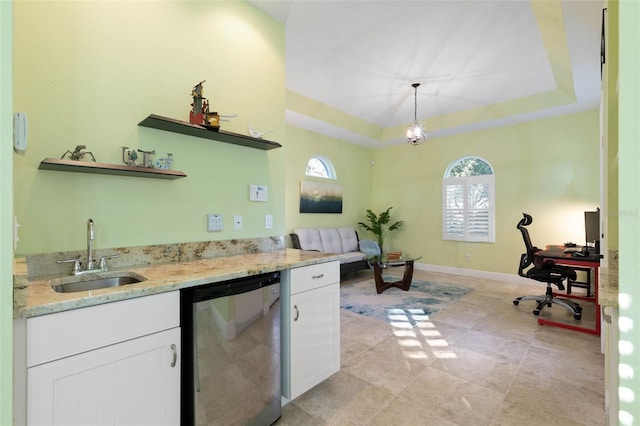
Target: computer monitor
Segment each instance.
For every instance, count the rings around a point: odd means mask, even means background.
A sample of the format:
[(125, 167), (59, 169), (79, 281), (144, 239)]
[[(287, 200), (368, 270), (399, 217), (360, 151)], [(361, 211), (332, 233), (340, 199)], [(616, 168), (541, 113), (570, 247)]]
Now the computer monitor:
[(595, 211), (584, 211), (585, 223), (585, 236), (586, 246), (589, 247), (595, 248), (596, 254), (599, 254), (600, 236), (600, 210), (599, 208)]

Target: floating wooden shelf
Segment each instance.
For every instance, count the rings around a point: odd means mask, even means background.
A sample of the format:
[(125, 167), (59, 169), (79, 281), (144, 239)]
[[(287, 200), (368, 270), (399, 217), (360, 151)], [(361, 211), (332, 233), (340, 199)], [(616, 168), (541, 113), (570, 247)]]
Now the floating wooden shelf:
[(67, 160), (63, 159), (47, 158), (40, 162), (39, 169), (46, 170), (102, 174), (142, 177), (161, 179), (176, 179), (186, 177), (185, 173), (180, 171), (140, 167), (121, 165), (116, 165), (92, 162)]
[(202, 126), (153, 114), (151, 114), (137, 125), (177, 133), (233, 144), (263, 150), (269, 150), (282, 147), (279, 143), (253, 137), (220, 130), (219, 131), (209, 130)]

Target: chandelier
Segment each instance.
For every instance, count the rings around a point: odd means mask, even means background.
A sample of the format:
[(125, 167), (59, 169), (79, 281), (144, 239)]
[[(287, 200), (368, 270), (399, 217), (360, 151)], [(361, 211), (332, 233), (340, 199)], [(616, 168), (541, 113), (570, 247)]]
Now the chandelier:
[(412, 123), (407, 126), (405, 133), (408, 143), (414, 145), (418, 145), (422, 143), (426, 140), (426, 136), (427, 132), (423, 125), (420, 124), (417, 119), (417, 89), (420, 85), (420, 83), (414, 83), (411, 85), (414, 89), (414, 119)]

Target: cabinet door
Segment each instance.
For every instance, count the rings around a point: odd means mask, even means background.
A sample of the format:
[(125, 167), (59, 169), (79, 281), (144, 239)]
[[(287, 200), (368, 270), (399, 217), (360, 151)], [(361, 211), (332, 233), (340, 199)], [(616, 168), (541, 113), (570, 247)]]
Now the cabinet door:
[(292, 295), (290, 301), (290, 331), (291, 335), (290, 364), (290, 374), (291, 398), (293, 399), (324, 380), (339, 370), (340, 366), (340, 325), (339, 302), (339, 284), (335, 283), (324, 287)]
[(618, 395), (619, 383), (619, 366), (620, 362), (618, 345), (619, 339), (619, 330), (618, 326), (619, 314), (619, 307), (606, 307), (604, 313), (609, 315), (603, 315), (603, 326), (602, 343), (604, 346), (605, 370), (605, 424), (610, 425), (618, 424), (619, 399)]
[(180, 422), (180, 368), (177, 357), (180, 353), (180, 327), (168, 330), (80, 354), (34, 367), (28, 369), (28, 400), (27, 417), (29, 425), (175, 425)]

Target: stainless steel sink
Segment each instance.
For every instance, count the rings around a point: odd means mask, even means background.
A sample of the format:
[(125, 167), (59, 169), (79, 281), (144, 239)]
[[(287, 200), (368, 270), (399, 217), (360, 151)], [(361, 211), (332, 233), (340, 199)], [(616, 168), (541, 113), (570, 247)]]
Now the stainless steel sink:
[(128, 272), (114, 272), (104, 272), (93, 274), (61, 278), (52, 281), (52, 287), (54, 291), (61, 293), (68, 293), (86, 291), (122, 286), (141, 282), (147, 279), (139, 274)]

